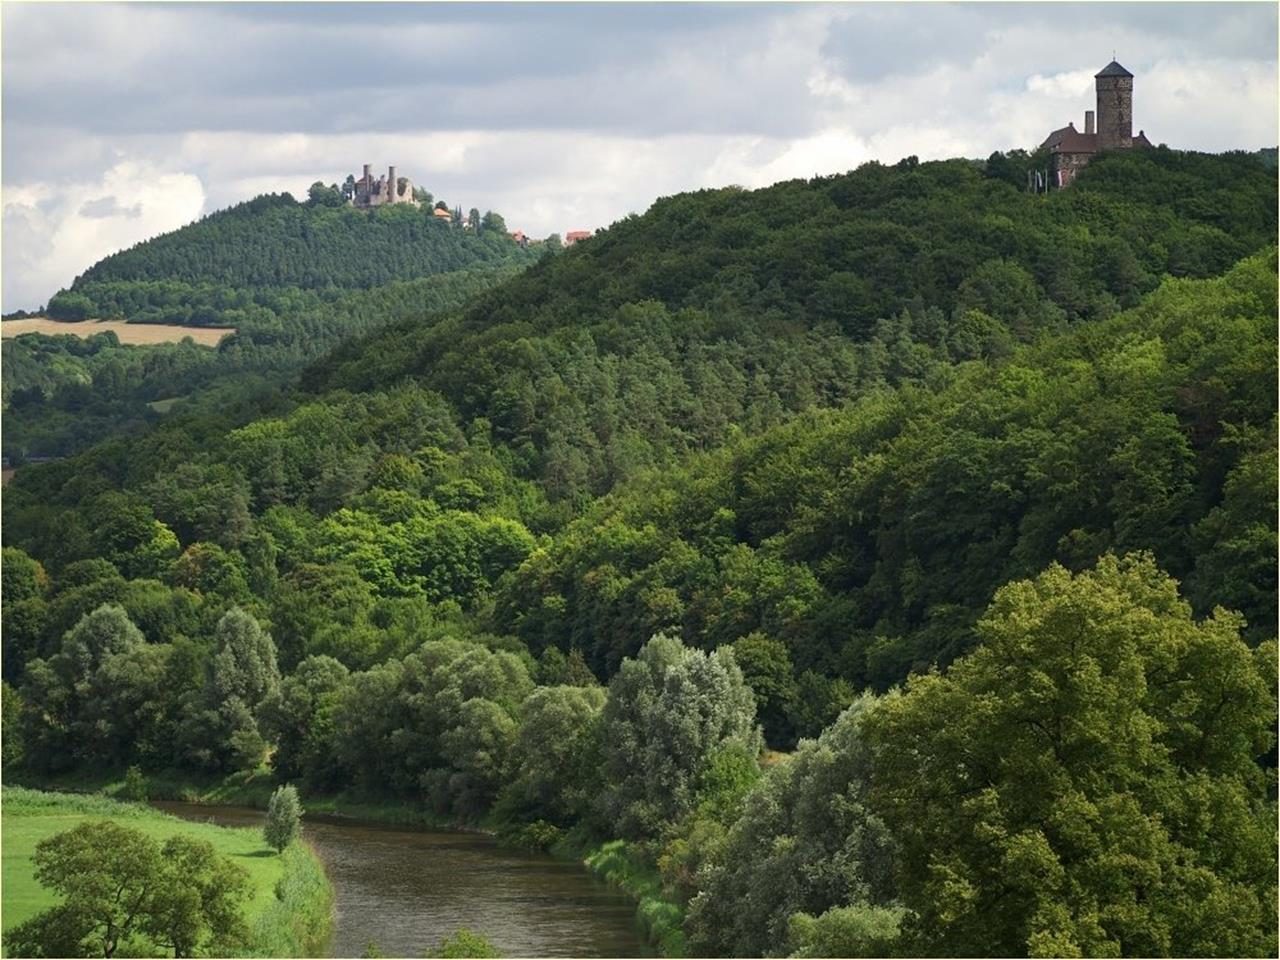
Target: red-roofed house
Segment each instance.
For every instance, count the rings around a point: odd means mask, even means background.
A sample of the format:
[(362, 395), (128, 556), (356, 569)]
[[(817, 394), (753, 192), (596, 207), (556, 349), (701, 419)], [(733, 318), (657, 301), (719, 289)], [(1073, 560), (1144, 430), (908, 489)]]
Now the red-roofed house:
[(582, 240), (589, 239), (593, 234), (589, 231), (580, 230), (576, 231), (570, 231), (565, 234), (564, 241), (564, 246), (570, 246)]

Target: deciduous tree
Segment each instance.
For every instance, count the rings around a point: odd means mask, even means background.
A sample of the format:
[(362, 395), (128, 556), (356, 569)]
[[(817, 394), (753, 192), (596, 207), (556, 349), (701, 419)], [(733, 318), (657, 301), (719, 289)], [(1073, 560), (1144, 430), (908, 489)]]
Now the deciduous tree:
[(1056, 564), (1035, 579), (1002, 587), (978, 628), (983, 643), (944, 675), (917, 676), (867, 717), (867, 728), (876, 752), (873, 804), (901, 844), (898, 875), (903, 903), (915, 912), (907, 927), (913, 951), (999, 955), (1270, 955), (1276, 951), (1275, 809), (1256, 758), (1273, 744), (1276, 708), (1272, 643), (1256, 655), (1240, 640), (1241, 618), (1221, 610), (1197, 623), (1173, 582), (1146, 556), (1108, 557), (1076, 576)]

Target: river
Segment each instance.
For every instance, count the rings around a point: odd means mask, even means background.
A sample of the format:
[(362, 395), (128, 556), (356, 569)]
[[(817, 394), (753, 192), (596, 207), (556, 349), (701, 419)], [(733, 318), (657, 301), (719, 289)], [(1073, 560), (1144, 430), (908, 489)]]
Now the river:
[[(634, 903), (575, 864), (504, 849), (486, 835), (458, 832), (420, 831), (340, 818), (307, 816), (303, 834), (320, 855), (335, 889), (336, 919), (331, 956), (359, 957), (372, 940), (386, 956), (421, 957), (463, 925), (487, 937), (506, 957), (629, 957), (654, 956), (636, 931)], [(154, 806), (182, 818), (234, 826), (261, 826), (264, 813), (248, 808), (155, 801)]]

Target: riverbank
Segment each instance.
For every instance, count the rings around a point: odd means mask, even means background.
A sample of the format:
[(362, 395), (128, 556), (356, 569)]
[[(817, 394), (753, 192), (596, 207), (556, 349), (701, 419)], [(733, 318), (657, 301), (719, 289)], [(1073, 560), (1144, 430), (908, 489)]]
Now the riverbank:
[(683, 929), (684, 909), (666, 897), (659, 872), (650, 865), (625, 841), (615, 840), (594, 847), (582, 857), (582, 861), (594, 874), (629, 895), (637, 904), (637, 922), (648, 942), (660, 949), (664, 957), (679, 959), (687, 955)]
[(333, 920), (333, 892), (316, 853), (305, 843), (294, 844), (278, 857), (267, 847), (259, 830), (229, 828), (185, 821), (138, 803), (126, 803), (100, 796), (40, 791), (5, 785), (1, 794), (3, 817), (0, 832), (0, 857), (3, 873), (3, 926), (6, 930), (55, 905), (60, 897), (35, 881), (33, 859), (36, 843), (88, 820), (107, 819), (141, 831), (160, 841), (179, 833), (211, 842), (217, 852), (246, 870), (253, 894), (244, 911), (250, 934), (243, 956), (307, 957), (323, 954), (331, 937)]
[[(162, 771), (144, 775), (148, 799), (178, 801), (193, 804), (239, 806), (265, 810), (277, 784), (270, 769), (263, 767), (255, 771), (231, 774), (224, 777), (199, 777), (183, 771)], [(340, 792), (326, 795), (302, 793), (302, 802), (308, 814), (352, 819), (425, 829), (474, 831), (495, 834), (493, 829), (435, 815), (419, 805), (373, 797), (354, 792)], [(23, 772), (5, 774), (8, 781), (35, 789), (117, 797), (124, 788), (125, 771), (78, 772), (38, 776)]]
[[(683, 909), (664, 896), (659, 873), (626, 843), (618, 840), (601, 843), (575, 831), (561, 834), (555, 842), (538, 848), (559, 860), (575, 862), (631, 899), (636, 905), (636, 926), (648, 942), (668, 958), (684, 957)], [(330, 795), (302, 794), (306, 815), (400, 826), (420, 830), (462, 831), (504, 838), (493, 822), (467, 822), (441, 817), (419, 805), (347, 792)], [(239, 773), (220, 778), (198, 778), (184, 772), (162, 772), (146, 776), (148, 798), (214, 806), (239, 806), (265, 810), (276, 783), (267, 767), (253, 772)], [(102, 772), (90, 774), (79, 773), (25, 780), (31, 787), (114, 796), (124, 787), (124, 772)]]

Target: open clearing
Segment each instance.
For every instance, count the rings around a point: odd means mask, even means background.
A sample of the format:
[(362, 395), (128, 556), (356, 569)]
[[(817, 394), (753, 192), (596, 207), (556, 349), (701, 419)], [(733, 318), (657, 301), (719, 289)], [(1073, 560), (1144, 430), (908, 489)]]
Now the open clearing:
[(165, 414), (169, 412), (175, 404), (185, 398), (183, 397), (173, 397), (164, 399), (152, 401), (147, 404), (151, 409), (158, 413)]
[(235, 333), (235, 328), (190, 327), (162, 324), (134, 324), (118, 321), (87, 320), (75, 322), (58, 321), (47, 318), (31, 318), (0, 322), (0, 337), (10, 338), (30, 333), (50, 335), (74, 335), (83, 338), (109, 331), (114, 332), (122, 344), (147, 345), (179, 341), (190, 336), (196, 343), (207, 346), (214, 346), (225, 336)]

